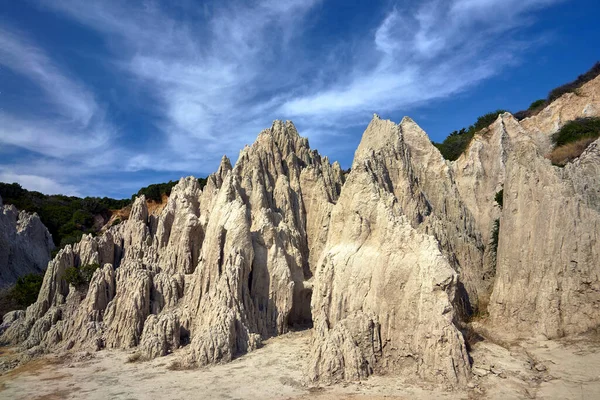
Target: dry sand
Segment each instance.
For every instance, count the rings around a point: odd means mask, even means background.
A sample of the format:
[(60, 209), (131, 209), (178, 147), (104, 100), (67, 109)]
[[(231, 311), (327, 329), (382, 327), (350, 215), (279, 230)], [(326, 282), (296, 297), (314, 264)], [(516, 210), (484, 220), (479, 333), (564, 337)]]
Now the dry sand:
[[(423, 386), (394, 377), (373, 377), (365, 381), (327, 386), (307, 385), (303, 371), (309, 352), (310, 331), (294, 332), (266, 341), (265, 346), (230, 363), (193, 370), (172, 370), (172, 365), (176, 363), (178, 353), (146, 362), (128, 362), (134, 353), (122, 351), (107, 351), (46, 356), (26, 363), (0, 376), (0, 399), (155, 399), (162, 398), (185, 399), (365, 399), (517, 399), (528, 398), (551, 399), (600, 399), (600, 344), (588, 337), (569, 341), (532, 341), (515, 344), (507, 348), (485, 341), (476, 344), (472, 352), (474, 379), (464, 391), (448, 391), (440, 387)], [(0, 359), (5, 361), (16, 355), (8, 349), (3, 349)]]

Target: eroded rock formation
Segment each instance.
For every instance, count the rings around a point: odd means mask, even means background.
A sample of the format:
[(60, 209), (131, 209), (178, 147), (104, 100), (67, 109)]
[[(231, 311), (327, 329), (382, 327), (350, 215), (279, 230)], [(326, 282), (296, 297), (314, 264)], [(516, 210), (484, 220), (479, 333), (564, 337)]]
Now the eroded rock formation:
[(4, 205), (0, 196), (0, 289), (14, 284), (19, 277), (31, 273), (39, 273), (44, 271), (50, 259), (50, 254), (54, 247), (52, 237), (37, 215), (23, 211), (19, 212), (13, 205)]
[[(329, 237), (315, 277), (315, 291), (313, 295), (313, 309), (315, 324), (310, 376), (314, 379), (359, 379), (379, 371), (417, 374), (422, 378), (452, 385), (467, 382), (469, 367), (468, 357), (462, 335), (454, 324), (455, 314), (453, 303), (457, 290), (457, 275), (444, 255), (435, 236), (419, 232), (417, 227), (436, 217), (427, 196), (419, 191), (419, 186), (411, 168), (411, 150), (404, 145), (405, 130), (418, 129), (411, 120), (405, 120), (399, 126), (375, 117), (371, 122), (356, 153), (353, 166), (332, 213)], [(436, 220), (431, 226), (432, 232), (442, 221)]]
[[(201, 191), (196, 178), (182, 178), (173, 189), (165, 207), (156, 215), (150, 215), (144, 197), (135, 200), (128, 221), (109, 228), (101, 237), (85, 236), (76, 246), (67, 246), (49, 263), (39, 300), (25, 311), (7, 314), (2, 341), (17, 343), (36, 352), (58, 349), (137, 348), (143, 359), (158, 357), (177, 351), (181, 365), (196, 366), (225, 361), (257, 348), (262, 340), (295, 327), (314, 326), (309, 378), (327, 381), (361, 379), (373, 373), (393, 373), (459, 387), (470, 379), (470, 361), (461, 329), (474, 311), (483, 316), (489, 300), (487, 327), (494, 334), (515, 337), (541, 333), (549, 337), (582, 332), (600, 324), (599, 269), (600, 158), (598, 140), (579, 158), (564, 168), (553, 167), (544, 157), (550, 147), (548, 136), (570, 118), (598, 114), (598, 78), (581, 89), (588, 96), (565, 95), (535, 117), (519, 122), (507, 113), (475, 137), (465, 154), (455, 162), (446, 162), (421, 128), (407, 117), (399, 124), (374, 117), (364, 134), (349, 174), (311, 148), (290, 122), (275, 121), (272, 127), (260, 133), (255, 143), (243, 149), (234, 167), (226, 157)], [(64, 279), (66, 269), (94, 263), (101, 265), (85, 288), (69, 286)], [(500, 220), (498, 252), (490, 243), (495, 220)], [(494, 196), (504, 188), (504, 209), (494, 202)]]

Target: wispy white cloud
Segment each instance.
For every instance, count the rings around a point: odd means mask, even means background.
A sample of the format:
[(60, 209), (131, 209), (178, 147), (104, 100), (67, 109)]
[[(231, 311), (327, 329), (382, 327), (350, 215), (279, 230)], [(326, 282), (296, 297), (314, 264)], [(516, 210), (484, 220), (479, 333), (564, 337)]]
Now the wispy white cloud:
[(49, 100), (56, 106), (53, 111), (68, 120), (86, 126), (94, 116), (98, 108), (93, 95), (80, 84), (66, 77), (47, 55), (43, 50), (37, 47), (27, 40), (24, 33), (11, 31), (0, 26), (0, 64), (29, 79), (42, 88)]
[(416, 5), (412, 3), (403, 7), (399, 5), (391, 9), (372, 37), (372, 51), (364, 56), (378, 61), (365, 70), (360, 62), (355, 65), (350, 79), (343, 79), (317, 91), (309, 91), (301, 96), (290, 99), (281, 106), (282, 113), (306, 120), (311, 124), (327, 124), (336, 125), (349, 119), (362, 118), (373, 110), (384, 112), (402, 109), (408, 110), (428, 101), (445, 97), (468, 88), (477, 83), (496, 74), (517, 60), (532, 42), (517, 41), (507, 32), (530, 24), (531, 11), (556, 3), (562, 0), (455, 0), (451, 1), (431, 0)]
[(45, 160), (49, 167), (32, 174), (35, 163), (14, 162), (7, 165), (4, 160), (0, 161), (0, 174), (2, 180), (16, 179), (34, 190), (61, 190), (65, 193), (76, 193), (75, 185), (66, 183), (67, 171), (78, 171), (79, 179), (84, 170), (109, 165), (115, 157), (110, 145), (116, 135), (115, 130), (105, 118), (104, 111), (97, 103), (93, 91), (74, 78), (68, 70), (55, 62), (48, 52), (37, 45), (24, 32), (11, 28), (0, 26), (0, 64), (28, 82), (39, 90), (39, 96), (22, 99), (21, 107), (0, 111), (0, 145), (23, 149), (36, 154), (39, 160)]
[[(217, 165), (223, 153), (236, 153), (240, 143), (251, 142), (259, 130), (267, 126), (273, 108), (270, 98), (255, 99), (262, 91), (276, 89), (282, 82), (269, 80), (270, 69), (274, 71), (283, 69), (277, 54), (286, 53), (286, 46), (302, 28), (301, 19), (318, 1), (279, 1), (271, 0), (246, 4), (242, 2), (215, 4), (203, 10), (202, 16), (194, 15), (191, 21), (173, 19), (164, 8), (156, 3), (141, 10), (122, 2), (107, 1), (90, 5), (75, 1), (62, 0), (45, 3), (48, 7), (112, 38), (112, 42), (119, 65), (145, 87), (156, 100), (156, 127), (166, 135), (167, 153), (162, 147), (158, 158), (155, 154), (134, 154), (126, 168), (133, 170), (149, 168), (160, 169), (196, 170), (205, 163)], [(197, 23), (196, 18), (202, 19), (203, 24)]]
[[(154, 127), (151, 133), (123, 131), (104, 107), (106, 101), (82, 78), (78, 78), (23, 32), (0, 26), (0, 64), (20, 75), (39, 88), (45, 110), (0, 110), (0, 143), (21, 148), (41, 155), (34, 161), (0, 162), (5, 177), (47, 177), (57, 187), (73, 190), (67, 182), (72, 182), (84, 192), (82, 181), (101, 183), (98, 174), (154, 170), (204, 174), (216, 168), (222, 154), (235, 155), (275, 118), (292, 119), (325, 155), (353, 151), (343, 139), (349, 129), (359, 130), (372, 112), (409, 111), (422, 104), (460, 92), (494, 75), (516, 62), (535, 40), (517, 41), (515, 33), (532, 23), (535, 11), (563, 0), (431, 0), (393, 3), (376, 26), (355, 27), (360, 34), (349, 43), (344, 37), (333, 37), (326, 50), (306, 49), (306, 37), (326, 3), (319, 0), (277, 0), (186, 3), (102, 1), (54, 0), (37, 2), (38, 8), (50, 17), (65, 18), (98, 35), (106, 45), (101, 54), (103, 66), (143, 106), (147, 125)], [(134, 134), (144, 145), (130, 139)]]
[(18, 182), (23, 187), (29, 190), (36, 191), (47, 194), (62, 194), (72, 196), (81, 196), (81, 194), (75, 185), (65, 185), (46, 177), (34, 175), (22, 174), (6, 171), (4, 171), (0, 173), (0, 182)]

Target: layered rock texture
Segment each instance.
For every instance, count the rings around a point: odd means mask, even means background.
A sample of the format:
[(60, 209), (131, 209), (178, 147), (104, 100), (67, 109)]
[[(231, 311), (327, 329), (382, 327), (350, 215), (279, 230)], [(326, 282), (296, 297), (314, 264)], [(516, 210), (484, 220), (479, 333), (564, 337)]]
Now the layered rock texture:
[(10, 286), (15, 283), (18, 278), (29, 273), (40, 273), (44, 271), (50, 259), (50, 254), (54, 247), (51, 235), (36, 214), (31, 214), (24, 211), (19, 212), (13, 205), (4, 205), (0, 196), (0, 289)]
[[(597, 140), (575, 161), (560, 169), (543, 157), (550, 149), (549, 135), (570, 119), (599, 113), (599, 78), (583, 86), (581, 93), (564, 95), (537, 116), (520, 122), (507, 113), (475, 137), (465, 154), (455, 162), (446, 162), (421, 128), (407, 117), (399, 125), (375, 116), (364, 133), (349, 174), (311, 148), (290, 122), (275, 121), (272, 127), (260, 133), (255, 143), (243, 149), (234, 167), (226, 157), (201, 191), (195, 178), (182, 178), (173, 189), (165, 207), (156, 215), (150, 215), (144, 197), (136, 199), (129, 219), (97, 237), (85, 236), (76, 246), (67, 246), (49, 263), (39, 300), (24, 312), (10, 313), (2, 339), (36, 351), (67, 349), (137, 348), (143, 359), (162, 356), (176, 351), (182, 365), (197, 366), (227, 361), (259, 347), (264, 339), (293, 329), (314, 326), (308, 375), (311, 379), (328, 381), (362, 379), (374, 373), (400, 374), (452, 387), (464, 384), (470, 379), (470, 360), (461, 330), (474, 313), (490, 312), (486, 323), (490, 333), (512, 338), (541, 334), (551, 337), (582, 332), (600, 324), (600, 145)], [(66, 269), (94, 263), (100, 264), (88, 286), (69, 287), (64, 278)], [(490, 245), (496, 220), (499, 224), (499, 246)], [(493, 198), (503, 188), (503, 209)]]

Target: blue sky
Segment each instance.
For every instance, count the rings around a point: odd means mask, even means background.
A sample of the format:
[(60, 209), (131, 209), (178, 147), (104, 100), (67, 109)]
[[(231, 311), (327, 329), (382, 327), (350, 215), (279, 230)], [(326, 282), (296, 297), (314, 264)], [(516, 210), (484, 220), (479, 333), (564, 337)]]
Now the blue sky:
[(361, 136), (374, 111), (397, 122), (408, 114), (439, 142), (450, 132), (470, 124), (481, 114), (500, 108), (516, 111), (545, 96), (550, 89), (575, 78), (600, 60), (600, 3), (596, 0), (550, 0), (300, 1), (91, 1), (77, 0), (19, 1), (0, 1), (0, 182), (18, 182), (28, 189), (74, 195), (128, 197), (142, 186), (190, 175), (205, 176), (215, 170), (223, 153), (235, 162), (240, 149), (276, 119), (292, 120), (314, 148), (348, 168)]

